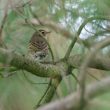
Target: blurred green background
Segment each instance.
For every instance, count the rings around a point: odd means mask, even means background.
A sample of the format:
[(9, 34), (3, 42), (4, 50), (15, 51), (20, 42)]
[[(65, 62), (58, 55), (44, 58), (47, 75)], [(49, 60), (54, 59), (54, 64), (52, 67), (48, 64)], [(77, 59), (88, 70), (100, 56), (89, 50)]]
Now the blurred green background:
[[(82, 22), (84, 20), (92, 16), (110, 16), (110, 0), (32, 0), (32, 4), (31, 6), (33, 13), (35, 13), (39, 18), (46, 19), (50, 19), (54, 22), (60, 24), (60, 26), (65, 28), (74, 34), (75, 33)], [(42, 78), (32, 75), (32, 74), (22, 70), (18, 70), (20, 71), (14, 71), (12, 76), (7, 77), (3, 77), (5, 78), (0, 77), (0, 110), (33, 110), (33, 107), (36, 105), (40, 98), (43, 94), (47, 86), (47, 84), (32, 84), (27, 80), (26, 79), (23, 73), (25, 73), (29, 80), (30, 79), (32, 82), (37, 83), (48, 82), (49, 80), (50, 79)], [(2, 20), (6, 10), (8, 3), (8, 15), (3, 31), (3, 36), (2, 36), (5, 43), (8, 47), (9, 48), (17, 53), (22, 55), (26, 55), (27, 53), (28, 42), (35, 30), (32, 27), (25, 25), (25, 19), (29, 20), (33, 19), (33, 16), (29, 9), (30, 4), (28, 4), (23, 7), (21, 7), (23, 3), (29, 2), (26, 0), (0, 0), (0, 24), (2, 24)], [(81, 43), (77, 43), (72, 51), (72, 54), (82, 54), (87, 52), (89, 47), (89, 46), (93, 45), (105, 37), (103, 35), (97, 36), (94, 37), (93, 35), (98, 32), (104, 29), (101, 28), (103, 27), (107, 29), (110, 29), (110, 22), (103, 21), (97, 20), (98, 21), (94, 21), (86, 26), (83, 30), (80, 37), (87, 45), (85, 45)], [(56, 33), (53, 29), (50, 36), (51, 36), (48, 40), (51, 45), (52, 49), (54, 53), (55, 59), (58, 59), (63, 57), (71, 41), (70, 36), (65, 36), (67, 37), (62, 36), (60, 33)], [(64, 79), (61, 83), (58, 88), (57, 94), (59, 94), (58, 96), (54, 96), (53, 100), (63, 97), (76, 90), (77, 82), (72, 76), (68, 76), (64, 78)], [(104, 95), (99, 97), (99, 98), (94, 99), (94, 101), (91, 105), (86, 108), (88, 110), (109, 110), (110, 108), (109, 102), (110, 100), (110, 94), (104, 94)], [(94, 69), (90, 69), (89, 68), (88, 73), (96, 73), (94, 76), (98, 78), (96, 79), (100, 79), (105, 76), (109, 75), (109, 72), (96, 70)], [(100, 54), (105, 55), (109, 58), (110, 52), (110, 48), (109, 47), (100, 51)], [(5, 69), (1, 71), (0, 72), (3, 76), (7, 76), (10, 73), (8, 69)], [(88, 75), (88, 83), (94, 81), (99, 81)], [(72, 72), (77, 76), (78, 74), (78, 70), (76, 69)], [(38, 28), (48, 28), (43, 26), (42, 26), (40, 27), (35, 27)], [(107, 37), (110, 34), (110, 33), (107, 33)]]

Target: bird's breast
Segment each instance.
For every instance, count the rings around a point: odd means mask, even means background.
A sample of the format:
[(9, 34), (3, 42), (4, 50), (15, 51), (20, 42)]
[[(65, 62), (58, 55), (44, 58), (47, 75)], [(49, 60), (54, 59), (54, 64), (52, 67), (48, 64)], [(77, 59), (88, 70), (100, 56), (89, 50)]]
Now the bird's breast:
[(36, 41), (30, 42), (29, 47), (29, 49), (34, 50), (32, 51), (38, 52), (36, 51), (48, 50), (48, 46), (46, 42), (44, 41), (38, 40), (34, 40)]

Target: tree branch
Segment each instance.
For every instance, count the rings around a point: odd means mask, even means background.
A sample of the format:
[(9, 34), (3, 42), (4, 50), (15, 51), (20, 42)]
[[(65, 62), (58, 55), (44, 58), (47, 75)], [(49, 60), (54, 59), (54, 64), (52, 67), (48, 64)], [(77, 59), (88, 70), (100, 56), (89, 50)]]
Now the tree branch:
[(79, 108), (83, 109), (84, 102), (85, 98), (84, 100), (85, 92), (85, 87), (86, 75), (86, 71), (89, 64), (93, 58), (93, 56), (94, 58), (96, 54), (99, 50), (100, 49), (105, 47), (109, 45), (110, 45), (110, 38), (108, 38), (110, 37), (106, 38), (98, 43), (94, 46), (93, 47), (91, 50), (91, 52), (88, 52), (86, 58), (85, 56), (85, 61), (83, 62), (81, 66), (79, 76), (80, 74), (79, 78), (80, 84), (80, 99), (81, 107)]
[(0, 48), (0, 61), (4, 63), (6, 63), (6, 61), (10, 59), (10, 65), (11, 65), (19, 69), (23, 69), (29, 72), (30, 72), (35, 75), (42, 77), (49, 77), (53, 78), (61, 76), (62, 69), (61, 71), (60, 68), (56, 66), (47, 64), (46, 65), (42, 64), (36, 62), (26, 58), (25, 56), (21, 56), (17, 54), (12, 51), (11, 51), (4, 49)]
[[(102, 70), (106, 70), (109, 71), (110, 69), (110, 59), (108, 58), (103, 57), (105, 56), (98, 56), (100, 55), (96, 56), (96, 58), (92, 59), (88, 66), (88, 67)], [(87, 56), (87, 54), (84, 55), (80, 54), (75, 54), (77, 55), (72, 55), (74, 56), (69, 57), (68, 64), (74, 67), (75, 68), (79, 68), (84, 60), (86, 58), (83, 56)]]
[[(31, 73), (40, 77), (49, 77), (53, 78), (61, 76), (61, 74), (66, 74), (64, 73), (60, 73), (66, 71), (66, 67), (64, 67), (65, 63), (61, 62), (55, 65), (46, 64), (46, 66), (44, 63), (44, 65), (30, 60), (26, 58), (25, 57), (14, 53), (14, 52), (4, 49), (0, 48), (0, 62), (5, 63), (10, 57), (11, 55), (11, 59), (10, 64), (11, 65), (19, 69), (23, 69), (29, 72), (31, 72)], [(89, 63), (88, 67), (104, 70), (110, 70), (110, 59), (100, 56), (101, 57), (97, 57), (95, 58)], [(80, 64), (81, 66), (81, 62), (83, 62), (84, 58), (84, 56), (79, 54), (77, 55), (71, 56), (68, 61), (68, 64), (76, 68), (79, 68)], [(59, 70), (62, 69), (63, 66), (63, 70)], [(61, 65), (61, 69), (60, 67)]]
[[(77, 110), (79, 106), (79, 101), (80, 103), (79, 99), (80, 101), (79, 95), (79, 91), (76, 92), (68, 96), (67, 97), (60, 100), (54, 101), (56, 102), (51, 102), (51, 103), (37, 109), (38, 110), (73, 110), (71, 109)], [(85, 93), (85, 99), (86, 99), (85, 101), (87, 102), (91, 99), (96, 97), (97, 96), (101, 95), (110, 91), (110, 77), (109, 77), (107, 78), (106, 78), (102, 80), (99, 82), (93, 83), (87, 86)]]
[[(56, 90), (62, 79), (61, 77), (53, 79), (52, 80), (52, 81), (43, 99), (41, 103), (39, 104), (42, 105), (43, 105), (51, 101), (56, 91)], [(37, 105), (36, 108), (38, 107)]]
[(66, 59), (68, 59), (73, 48), (76, 42), (79, 37), (79, 35), (80, 35), (82, 30), (88, 22), (92, 22), (90, 21), (98, 19), (101, 20), (110, 20), (110, 18), (108, 17), (97, 16), (95, 17), (91, 17), (86, 19), (81, 25), (78, 30), (71, 43), (65, 55), (64, 59), (68, 60)]

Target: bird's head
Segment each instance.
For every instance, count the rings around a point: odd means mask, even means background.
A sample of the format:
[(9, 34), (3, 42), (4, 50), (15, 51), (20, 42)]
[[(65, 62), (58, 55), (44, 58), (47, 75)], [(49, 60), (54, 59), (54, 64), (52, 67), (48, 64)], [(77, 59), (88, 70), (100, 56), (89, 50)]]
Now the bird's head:
[(50, 33), (52, 33), (50, 31), (46, 31), (42, 29), (41, 29), (37, 31), (41, 32), (39, 33), (42, 34), (44, 36), (45, 36)]

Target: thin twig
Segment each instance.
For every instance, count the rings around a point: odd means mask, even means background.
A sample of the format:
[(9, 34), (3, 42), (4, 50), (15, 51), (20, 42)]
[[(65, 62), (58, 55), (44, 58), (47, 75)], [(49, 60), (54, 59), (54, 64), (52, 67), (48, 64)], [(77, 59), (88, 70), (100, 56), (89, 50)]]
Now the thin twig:
[(84, 26), (85, 31), (91, 34), (95, 34), (95, 33), (90, 31), (85, 27)]
[(87, 74), (92, 77), (94, 79), (98, 81), (100, 81), (100, 80), (90, 73)]
[(4, 16), (1, 23), (2, 23), (0, 27), (0, 44), (3, 48), (7, 48), (7, 47), (4, 43), (2, 37), (2, 32), (7, 19), (8, 8), (9, 2), (7, 2), (7, 3), (4, 10)]
[(43, 99), (46, 95), (51, 85), (52, 81), (52, 79), (50, 79), (50, 83), (49, 81), (47, 88), (42, 96), (35, 107), (36, 108), (38, 108), (40, 105)]
[[(73, 94), (69, 95), (64, 98), (60, 99), (62, 100), (57, 100), (43, 106), (35, 110), (78, 110), (79, 104), (79, 91), (74, 92)], [(96, 82), (88, 85), (86, 91), (85, 98), (86, 96), (86, 102), (91, 101), (91, 99), (96, 98), (98, 96), (100, 96), (106, 93), (109, 93), (110, 91), (110, 77), (108, 77), (103, 79), (99, 82)], [(86, 107), (88, 104), (89, 103), (86, 103)]]
[(73, 74), (71, 74), (73, 77), (78, 83), (80, 86), (80, 83), (78, 79), (75, 74), (71, 73)]
[(96, 19), (105, 20), (110, 20), (110, 17), (97, 16), (95, 17), (91, 17), (86, 19), (81, 25), (78, 30), (71, 43), (65, 55), (64, 59), (67, 60), (68, 59), (73, 48), (76, 42), (79, 37), (79, 35), (80, 35), (82, 30), (88, 22), (91, 22), (93, 20), (98, 20)]
[(40, 25), (44, 26), (43, 22), (41, 22), (41, 21), (37, 15), (33, 12), (31, 7), (30, 5), (29, 9), (34, 18), (36, 18)]
[(79, 78), (80, 82), (80, 105), (79, 109), (82, 110), (84, 107), (85, 102), (84, 104), (85, 98), (84, 99), (85, 95), (85, 87), (86, 73), (87, 66), (88, 66), (90, 62), (93, 58), (93, 56), (95, 56), (99, 49), (103, 48), (109, 45), (110, 45), (110, 37), (106, 38), (100, 42), (95, 45), (91, 51), (92, 52), (88, 52), (87, 56), (85, 58), (84, 64), (83, 62), (82, 65), (80, 69), (80, 74)]
[[(56, 92), (56, 90), (62, 79), (61, 77), (57, 77), (59, 78), (51, 79), (51, 84), (49, 85), (51, 85), (48, 89), (47, 87), (48, 91), (47, 89), (45, 96), (43, 96), (42, 101), (41, 103), (41, 100), (39, 101), (41, 105), (43, 105), (51, 101), (53, 97)], [(37, 105), (38, 105), (38, 104), (37, 103)]]
[(19, 6), (14, 7), (16, 8), (21, 8), (26, 6), (27, 5), (31, 5), (32, 0), (30, 0), (24, 3)]

